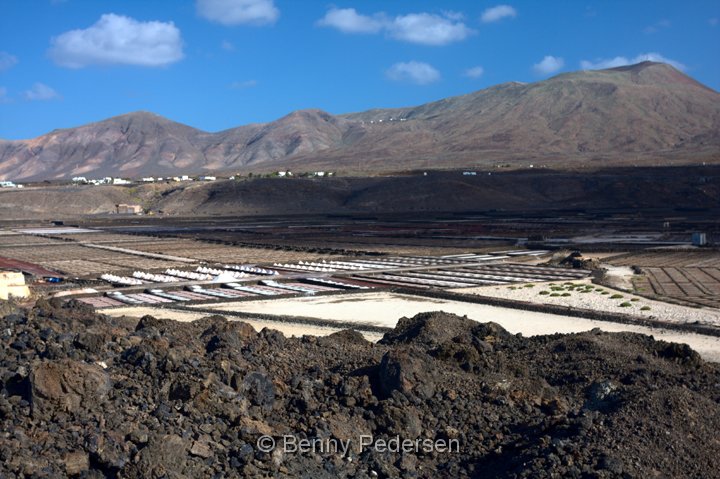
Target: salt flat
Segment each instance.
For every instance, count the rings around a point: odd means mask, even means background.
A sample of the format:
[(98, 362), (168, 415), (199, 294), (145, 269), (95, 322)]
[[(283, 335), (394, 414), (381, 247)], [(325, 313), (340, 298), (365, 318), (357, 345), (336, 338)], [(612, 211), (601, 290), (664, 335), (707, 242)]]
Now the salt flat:
[[(221, 315), (223, 311), (309, 317), (355, 323), (360, 327), (366, 325), (394, 327), (400, 317), (410, 317), (421, 312), (432, 311), (442, 311), (460, 315), (466, 315), (471, 319), (482, 322), (494, 321), (512, 333), (521, 333), (527, 336), (561, 333), (575, 333), (598, 328), (610, 332), (632, 332), (651, 335), (657, 339), (688, 344), (707, 360), (720, 362), (720, 338), (691, 333), (586, 319), (574, 317), (454, 301), (425, 298), (386, 292), (312, 297), (303, 297), (275, 300), (215, 303), (211, 306)], [(278, 324), (277, 330), (282, 323), (268, 322), (273, 325)]]
[[(451, 290), (458, 293), (531, 302), (538, 304), (547, 304), (567, 306), (574, 308), (620, 313), (667, 322), (686, 323), (700, 323), (720, 327), (720, 311), (709, 308), (695, 308), (658, 301), (638, 296), (619, 290), (604, 286), (594, 285), (587, 279), (572, 282), (576, 285), (594, 286), (593, 290), (586, 292), (580, 292), (581, 287), (571, 291), (568, 296), (552, 296), (548, 294), (540, 294), (541, 291), (552, 293), (550, 283), (533, 283), (532, 287), (527, 287), (523, 284), (508, 286), (485, 286), (481, 287), (456, 289)], [(613, 298), (613, 295), (620, 295), (622, 298)], [(643, 307), (650, 308), (643, 311)]]

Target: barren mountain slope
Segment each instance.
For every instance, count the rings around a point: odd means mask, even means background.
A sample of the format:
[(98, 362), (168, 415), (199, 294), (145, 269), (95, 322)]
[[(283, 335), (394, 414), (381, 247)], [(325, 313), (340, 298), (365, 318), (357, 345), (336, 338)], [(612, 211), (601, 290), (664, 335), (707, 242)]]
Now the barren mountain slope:
[(314, 153), (333, 147), (338, 148), (343, 146), (345, 135), (358, 127), (354, 122), (339, 118), (319, 110), (298, 110), (270, 124), (245, 126), (223, 131), (213, 135), (212, 139), (204, 149), (204, 153), (215, 168), (230, 168), (246, 165), (254, 165), (284, 158), (295, 154)]
[(75, 128), (56, 130), (35, 139), (22, 141), (0, 142), (0, 176), (19, 179), (28, 178), (44, 179), (65, 178), (76, 176), (132, 176), (145, 174), (151, 170), (161, 173), (169, 173), (187, 168), (194, 169), (204, 161), (203, 155), (197, 146), (207, 134), (188, 126), (173, 122), (157, 115), (146, 112), (136, 112)]
[(636, 65), (606, 70), (567, 73), (533, 84), (507, 83), (466, 95), (408, 108), (371, 110), (366, 112), (336, 116), (317, 110), (299, 110), (271, 123), (245, 126), (209, 134), (149, 113), (133, 113), (72, 129), (55, 131), (32, 140), (0, 141), (0, 177), (18, 180), (112, 175), (117, 176), (163, 175), (283, 169), (306, 170), (317, 169), (352, 170), (364, 172), (395, 171), (411, 168), (444, 168), (486, 166), (502, 162), (533, 163), (561, 168), (584, 166), (683, 164), (720, 161), (720, 95), (666, 64), (646, 62)]
[[(458, 160), (470, 163), (485, 159), (504, 159), (518, 157), (554, 158), (608, 156), (614, 164), (650, 155), (692, 155), (702, 152), (717, 158), (720, 151), (720, 94), (707, 88), (668, 65), (646, 62), (635, 66), (599, 71), (585, 71), (560, 75), (549, 80), (531, 84), (508, 83), (470, 94), (412, 108), (377, 110), (344, 116), (368, 124), (371, 131), (354, 149), (389, 157), (399, 156), (428, 158), (430, 167), (438, 162)], [(347, 151), (338, 151), (337, 156), (347, 155)]]

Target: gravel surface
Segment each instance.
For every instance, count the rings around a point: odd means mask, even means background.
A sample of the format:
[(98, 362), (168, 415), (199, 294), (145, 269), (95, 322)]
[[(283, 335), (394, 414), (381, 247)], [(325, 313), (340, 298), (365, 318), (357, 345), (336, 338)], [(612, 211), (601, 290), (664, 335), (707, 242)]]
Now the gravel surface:
[(602, 311), (614, 312), (663, 321), (682, 323), (700, 323), (720, 327), (720, 311), (708, 308), (694, 308), (652, 300), (608, 287), (595, 285), (588, 279), (571, 282), (574, 286), (560, 282), (552, 283), (528, 283), (509, 286), (491, 286), (457, 289), (451, 291), (461, 293), (531, 302), (541, 304), (550, 304)]

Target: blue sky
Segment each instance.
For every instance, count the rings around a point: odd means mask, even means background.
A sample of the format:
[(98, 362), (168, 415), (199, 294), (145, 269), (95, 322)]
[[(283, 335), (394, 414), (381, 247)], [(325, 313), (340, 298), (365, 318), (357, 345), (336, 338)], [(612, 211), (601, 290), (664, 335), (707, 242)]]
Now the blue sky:
[(207, 131), (217, 131), (249, 123), (272, 121), (296, 109), (319, 108), (336, 114), (378, 107), (408, 106), (466, 93), (507, 81), (537, 81), (565, 71), (615, 66), (644, 59), (667, 60), (715, 90), (720, 90), (720, 3), (716, 0), (669, 1), (665, 0), (599, 1), (409, 1), (211, 0), (0, 0), (0, 139), (32, 138), (58, 128), (70, 127), (137, 110), (147, 110)]

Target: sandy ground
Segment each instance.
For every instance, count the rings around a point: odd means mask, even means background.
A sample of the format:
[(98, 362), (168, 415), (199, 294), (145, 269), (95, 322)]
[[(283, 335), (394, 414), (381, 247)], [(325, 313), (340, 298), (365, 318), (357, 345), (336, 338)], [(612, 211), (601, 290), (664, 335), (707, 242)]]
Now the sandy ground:
[[(590, 285), (596, 288), (586, 293), (579, 292), (577, 288), (573, 291), (552, 291), (550, 283), (527, 283), (534, 286), (528, 287), (523, 283), (511, 286), (488, 286), (473, 288), (465, 288), (451, 290), (458, 293), (524, 301), (542, 304), (550, 304), (568, 306), (576, 308), (623, 313), (651, 319), (670, 322), (687, 323), (699, 322), (720, 327), (720, 311), (707, 308), (692, 308), (648, 299), (603, 286), (593, 285), (589, 279), (572, 282), (576, 284)], [(559, 296), (541, 295), (539, 291), (555, 292), (560, 294), (570, 292), (570, 296)], [(622, 295), (622, 298), (610, 299), (615, 294)], [(628, 302), (631, 306), (623, 307), (619, 305)], [(597, 291), (599, 289), (609, 293), (604, 295)], [(649, 307), (649, 310), (641, 310), (642, 307)], [(563, 283), (552, 283), (559, 287)]]
[(625, 266), (616, 266), (608, 264), (603, 264), (602, 267), (605, 271), (605, 275), (608, 282), (611, 286), (629, 291), (633, 290), (632, 279), (634, 275), (632, 268)]
[[(98, 310), (104, 314), (117, 317), (122, 316), (128, 316), (140, 318), (145, 315), (150, 315), (160, 318), (170, 319), (178, 321), (187, 322), (198, 320), (209, 315), (206, 313), (195, 313), (176, 310), (162, 309), (158, 309), (150, 307), (127, 307), (121, 308)], [(300, 337), (304, 335), (321, 336), (325, 336), (341, 330), (343, 328), (329, 328), (309, 325), (250, 319), (237, 319), (249, 324), (257, 331), (267, 328), (278, 330), (288, 337)], [(367, 332), (362, 332), (363, 336), (370, 341), (378, 341), (383, 334)], [(236, 318), (229, 317), (230, 321)]]
[(270, 300), (218, 303), (211, 306), (221, 314), (223, 310), (284, 315), (293, 315), (394, 327), (398, 319), (403, 316), (409, 317), (421, 312), (432, 311), (443, 311), (460, 315), (466, 315), (471, 319), (483, 322), (494, 321), (513, 333), (521, 333), (527, 336), (560, 333), (574, 333), (598, 328), (612, 332), (625, 331), (651, 335), (658, 339), (688, 344), (707, 360), (720, 362), (720, 338), (702, 335), (578, 318), (566, 316), (504, 308), (485, 305), (433, 299), (382, 292), (357, 295), (340, 295), (320, 297), (302, 297), (279, 300)]

